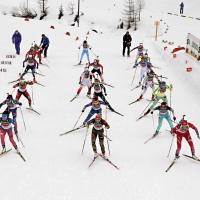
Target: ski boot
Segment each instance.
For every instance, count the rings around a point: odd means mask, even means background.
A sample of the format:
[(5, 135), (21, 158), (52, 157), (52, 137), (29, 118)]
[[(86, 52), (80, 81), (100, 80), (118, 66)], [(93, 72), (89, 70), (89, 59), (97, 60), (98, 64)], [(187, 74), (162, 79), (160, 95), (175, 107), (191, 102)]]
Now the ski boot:
[(155, 101), (155, 96), (153, 94), (151, 100), (154, 101)]
[(178, 160), (180, 156), (178, 156), (180, 155), (176, 153), (175, 156), (174, 161)]
[(155, 134), (152, 136), (155, 137), (158, 135), (159, 131), (156, 130)]
[(20, 152), (17, 146), (15, 147), (14, 147), (17, 153), (19, 153)]
[(192, 153), (192, 157), (196, 160), (200, 159), (199, 158), (195, 156), (195, 153)]
[(5, 153), (6, 151), (6, 150), (5, 146), (2, 146), (2, 150), (1, 154)]
[(106, 153), (102, 153), (102, 157), (105, 159), (107, 159), (106, 155), (104, 154)]
[(141, 94), (139, 98), (136, 100), (139, 101), (142, 99), (143, 95)]
[(82, 62), (81, 60), (78, 64), (79, 65), (81, 65), (81, 61)]
[(96, 152), (94, 152), (94, 158), (98, 157), (98, 153)]
[(146, 115), (152, 110), (148, 109), (147, 112), (144, 113), (144, 115)]

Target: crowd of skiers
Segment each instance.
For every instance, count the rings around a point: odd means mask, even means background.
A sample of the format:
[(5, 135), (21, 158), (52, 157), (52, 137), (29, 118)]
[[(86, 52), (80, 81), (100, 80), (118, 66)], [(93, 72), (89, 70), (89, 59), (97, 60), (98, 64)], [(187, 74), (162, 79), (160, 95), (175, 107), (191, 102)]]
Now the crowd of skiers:
[[(192, 128), (196, 133), (198, 139), (200, 139), (199, 130), (193, 124), (187, 121), (184, 117), (177, 123), (174, 110), (170, 107), (166, 93), (167, 90), (170, 90), (170, 95), (173, 90), (173, 85), (168, 86), (164, 80), (167, 77), (159, 76), (157, 75), (154, 68), (159, 68), (154, 66), (153, 66), (147, 53), (147, 50), (144, 48), (142, 42), (138, 46), (129, 51), (131, 52), (137, 49), (137, 52), (134, 67), (136, 72), (137, 68), (141, 68), (139, 83), (134, 89), (140, 87), (143, 89), (138, 99), (130, 104), (136, 103), (141, 100), (149, 87), (152, 89), (152, 94), (150, 102), (149, 107), (143, 115), (138, 118), (138, 121), (150, 113), (153, 114), (153, 112), (157, 110), (159, 111), (158, 120), (158, 125), (151, 139), (152, 139), (158, 135), (161, 128), (163, 119), (166, 119), (169, 124), (170, 128), (170, 132), (173, 136), (177, 135), (177, 149), (175, 153), (175, 161), (180, 157), (179, 155), (181, 147), (182, 142), (182, 138), (185, 138), (189, 145), (191, 150), (192, 158), (196, 160), (199, 160), (197, 156), (196, 158), (194, 145), (188, 128)], [(123, 43), (129, 43), (130, 39), (129, 33), (125, 33), (127, 34), (123, 37)], [(159, 102), (161, 99), (160, 106), (155, 107)], [(173, 119), (170, 116), (169, 111), (172, 112)], [(170, 96), (170, 105), (171, 103), (171, 94)], [(158, 80), (155, 83), (154, 79)], [(123, 50), (123, 57), (124, 55), (124, 48)], [(176, 125), (174, 128), (174, 122)], [(129, 56), (129, 52), (127, 55)]]

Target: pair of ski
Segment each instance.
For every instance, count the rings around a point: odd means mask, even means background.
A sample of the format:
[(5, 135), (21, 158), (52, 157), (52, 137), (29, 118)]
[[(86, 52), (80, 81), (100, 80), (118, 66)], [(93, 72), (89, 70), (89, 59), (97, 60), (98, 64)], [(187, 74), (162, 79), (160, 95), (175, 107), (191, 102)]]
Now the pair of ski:
[(154, 135), (146, 141), (143, 143), (145, 144), (156, 137), (156, 136), (162, 132), (160, 132), (156, 135)]
[(108, 109), (112, 112), (113, 112), (121, 116), (125, 116), (120, 113), (114, 110), (115, 109), (111, 110), (110, 108), (106, 108)]
[(61, 134), (59, 135), (62, 136), (72, 132), (80, 129), (86, 127), (86, 125), (82, 125), (76, 128)]
[[(7, 83), (9, 84), (19, 81), (18, 79), (10, 82)], [(34, 82), (34, 84), (37, 84), (42, 86), (45, 87), (45, 86), (37, 82)]]
[(103, 157), (103, 155), (102, 154), (98, 154), (98, 156), (96, 157), (94, 157), (93, 162), (92, 160), (91, 164), (87, 167), (90, 168), (96, 159), (100, 156), (106, 161), (117, 169), (119, 170), (118, 166), (117, 166), (111, 162), (108, 158)]
[[(70, 102), (71, 102), (77, 98), (79, 96), (77, 95), (71, 99)], [(89, 95), (85, 95), (90, 99), (91, 99), (93, 98)]]
[(144, 98), (138, 98), (138, 99), (128, 104), (129, 105), (133, 104), (143, 99)]
[(25, 108), (32, 111), (38, 114), (38, 115), (42, 115), (41, 114), (32, 108)]
[(101, 82), (101, 83), (110, 87), (114, 88), (115, 87), (104, 82)]
[[(168, 172), (171, 168), (176, 162), (179, 158), (175, 160), (173, 160), (173, 161), (170, 165), (165, 172)], [(187, 154), (181, 154), (186, 157), (194, 160), (200, 162), (200, 161), (199, 157), (198, 159), (196, 159), (191, 156), (185, 155)]]
[[(17, 154), (21, 157), (24, 162), (27, 161), (25, 159), (20, 152), (17, 152)], [(6, 151), (1, 153), (0, 156), (1, 156), (11, 151), (13, 149), (10, 149)]]

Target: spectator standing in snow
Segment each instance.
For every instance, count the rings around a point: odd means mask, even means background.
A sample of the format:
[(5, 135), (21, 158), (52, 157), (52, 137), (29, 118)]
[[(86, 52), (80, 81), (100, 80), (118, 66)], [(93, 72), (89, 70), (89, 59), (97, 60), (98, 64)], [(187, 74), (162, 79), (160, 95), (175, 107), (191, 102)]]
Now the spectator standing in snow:
[(184, 5), (183, 2), (180, 4), (180, 14), (183, 14)]
[(129, 31), (127, 31), (125, 35), (123, 37), (123, 56), (125, 56), (125, 52), (126, 46), (128, 50), (127, 51), (127, 55), (129, 58), (130, 54), (130, 48), (132, 39), (130, 33), (129, 35)]
[(14, 45), (15, 43), (16, 54), (18, 54), (19, 56), (20, 52), (20, 44), (22, 40), (22, 36), (21, 35), (18, 31), (19, 30), (16, 30), (12, 37), (12, 41)]
[(42, 38), (40, 43), (40, 47), (43, 49), (40, 51), (42, 53), (44, 49), (44, 58), (48, 57), (47, 56), (47, 50), (49, 46), (50, 40), (49, 42), (49, 38), (44, 35), (46, 34), (42, 34)]

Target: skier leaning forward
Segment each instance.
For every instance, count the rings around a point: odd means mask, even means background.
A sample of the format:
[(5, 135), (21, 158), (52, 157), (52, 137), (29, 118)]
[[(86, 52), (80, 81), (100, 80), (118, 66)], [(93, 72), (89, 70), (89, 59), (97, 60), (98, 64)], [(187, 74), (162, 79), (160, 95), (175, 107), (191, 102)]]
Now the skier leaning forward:
[(190, 147), (192, 155), (192, 156), (194, 159), (198, 159), (195, 155), (195, 150), (194, 146), (189, 130), (189, 128), (192, 128), (196, 133), (199, 140), (200, 138), (199, 133), (197, 128), (191, 123), (187, 122), (187, 120), (181, 120), (179, 124), (170, 131), (171, 134), (172, 132), (172, 135), (177, 135), (177, 149), (175, 155), (175, 160), (179, 158), (179, 154), (181, 149), (182, 138), (184, 137), (188, 143)]
[(84, 126), (89, 119), (90, 121), (90, 119), (95, 113), (97, 114), (101, 114), (102, 112), (101, 105), (106, 105), (105, 102), (98, 100), (98, 96), (95, 96), (89, 104), (85, 105), (83, 109), (82, 110), (83, 113), (87, 107), (92, 106), (92, 107), (88, 115), (84, 121), (83, 124)]
[(31, 98), (26, 88), (28, 84), (29, 85), (33, 85), (34, 83), (34, 81), (24, 81), (24, 79), (18, 81), (20, 82), (16, 84), (12, 87), (14, 88), (19, 87), (16, 95), (16, 98), (15, 98), (17, 102), (18, 102), (21, 96), (22, 95), (26, 97), (28, 99), (29, 107), (32, 108), (31, 105)]
[(146, 110), (148, 111), (143, 114), (146, 115), (153, 109), (160, 99), (168, 104), (168, 101), (166, 95), (166, 89), (170, 90), (171, 92), (173, 89), (172, 83), (171, 85), (170, 83), (170, 88), (167, 84), (166, 86), (166, 82), (162, 81), (164, 82), (161, 82), (159, 86), (155, 89), (157, 90), (154, 90), (153, 95), (154, 95), (156, 99), (151, 106), (148, 110)]
[(92, 143), (92, 147), (94, 152), (94, 157), (97, 157), (98, 155), (96, 145), (96, 140), (97, 136), (99, 137), (99, 141), (101, 149), (102, 155), (106, 160), (105, 152), (104, 141), (104, 133), (103, 135), (104, 131), (103, 126), (104, 124), (106, 129), (107, 129), (111, 128), (110, 127), (107, 122), (103, 119), (102, 119), (100, 114), (97, 114), (99, 115), (95, 115), (97, 116), (91, 120), (87, 122), (87, 129), (90, 124), (94, 124), (92, 131), (91, 139)]
[(2, 151), (1, 153), (5, 153), (6, 152), (5, 143), (5, 137), (6, 133), (8, 133), (9, 139), (13, 146), (16, 150), (17, 152), (19, 151), (16, 143), (13, 138), (13, 135), (11, 123), (15, 125), (16, 123), (17, 122), (12, 120), (14, 119), (9, 118), (9, 113), (8, 111), (4, 111), (1, 118), (0, 119), (0, 133), (1, 137)]
[(169, 111), (171, 111), (173, 115), (173, 120), (175, 121), (176, 119), (174, 111), (171, 107), (167, 106), (167, 103), (166, 102), (162, 102), (160, 106), (158, 106), (151, 111), (151, 113), (152, 115), (154, 110), (159, 110), (158, 126), (154, 135), (153, 134), (154, 138), (157, 134), (158, 135), (159, 132), (162, 125), (163, 119), (164, 118), (166, 119), (169, 124), (171, 129), (173, 129), (174, 125), (173, 127), (172, 121), (168, 112)]

